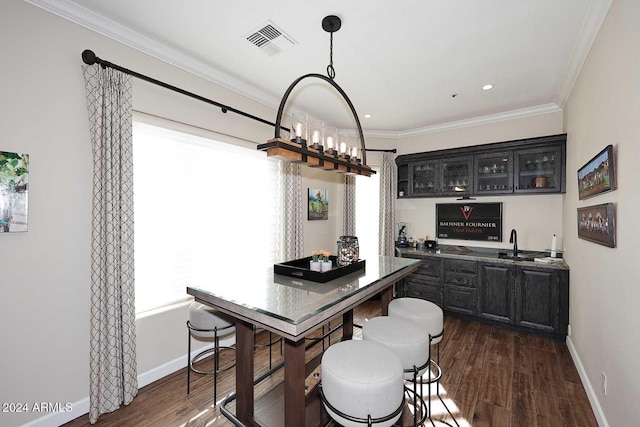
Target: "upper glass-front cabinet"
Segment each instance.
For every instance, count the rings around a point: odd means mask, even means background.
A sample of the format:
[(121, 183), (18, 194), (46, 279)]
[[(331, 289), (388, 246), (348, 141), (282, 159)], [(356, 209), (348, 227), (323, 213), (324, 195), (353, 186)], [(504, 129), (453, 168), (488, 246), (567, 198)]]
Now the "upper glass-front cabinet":
[(473, 160), (472, 156), (466, 156), (440, 160), (441, 168), (441, 191), (443, 195), (462, 195), (471, 193), (473, 189), (473, 174), (472, 170)]
[(474, 191), (475, 194), (492, 194), (509, 193), (513, 192), (513, 151), (505, 151), (496, 153), (476, 155), (474, 165), (476, 176)]
[(560, 147), (556, 148), (547, 148), (525, 149), (514, 151), (515, 165), (514, 163), (515, 185), (514, 192), (519, 193), (550, 192), (559, 192), (562, 188), (562, 164), (561, 159), (562, 153)]
[(409, 181), (411, 193), (409, 194), (412, 196), (418, 196), (423, 195), (425, 196), (432, 195), (438, 191), (438, 161), (434, 160), (426, 160), (426, 161), (411, 163), (409, 166)]
[(490, 196), (500, 195), (562, 193), (566, 190), (566, 133), (549, 136), (471, 146), (401, 155), (396, 158), (398, 168), (397, 197)]

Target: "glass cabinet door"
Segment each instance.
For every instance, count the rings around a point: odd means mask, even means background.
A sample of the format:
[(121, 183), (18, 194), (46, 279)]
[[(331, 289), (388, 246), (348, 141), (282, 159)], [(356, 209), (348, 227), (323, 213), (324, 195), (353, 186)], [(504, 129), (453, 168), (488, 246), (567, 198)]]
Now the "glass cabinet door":
[(409, 182), (411, 191), (411, 195), (415, 196), (424, 195), (432, 195), (437, 191), (438, 185), (437, 179), (438, 175), (438, 162), (435, 160), (426, 160), (426, 161), (411, 163), (409, 167)]
[(509, 193), (513, 192), (513, 151), (501, 152), (488, 154), (484, 154), (475, 156), (475, 167), (476, 177), (474, 185), (475, 190), (474, 194), (492, 194)]
[(472, 157), (468, 156), (469, 157), (458, 157), (454, 159), (441, 159), (441, 188), (442, 194), (449, 195), (462, 195), (472, 193), (473, 188)]
[(526, 149), (514, 151), (514, 163), (515, 185), (514, 192), (528, 193), (537, 192), (560, 192), (562, 187), (561, 176), (562, 169), (561, 148), (550, 148)]

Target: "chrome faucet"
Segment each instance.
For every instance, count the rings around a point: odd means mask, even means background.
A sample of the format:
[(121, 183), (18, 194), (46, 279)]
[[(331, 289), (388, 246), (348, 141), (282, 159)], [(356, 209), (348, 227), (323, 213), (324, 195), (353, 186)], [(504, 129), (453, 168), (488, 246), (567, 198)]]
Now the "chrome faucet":
[(509, 243), (513, 243), (513, 256), (516, 257), (517, 257), (518, 253), (517, 240), (517, 233), (515, 229), (512, 229), (511, 231)]

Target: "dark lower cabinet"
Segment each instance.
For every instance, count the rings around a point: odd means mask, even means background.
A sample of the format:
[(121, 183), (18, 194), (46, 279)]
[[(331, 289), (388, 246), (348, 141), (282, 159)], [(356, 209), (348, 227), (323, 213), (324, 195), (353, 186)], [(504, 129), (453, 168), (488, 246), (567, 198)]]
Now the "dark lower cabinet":
[(552, 267), (538, 267), (512, 263), (450, 259), (431, 256), (422, 259), (420, 268), (402, 281), (397, 288), (397, 296), (421, 298), (436, 303), (448, 313), (463, 315), (497, 325), (504, 324), (516, 329), (536, 332), (548, 336), (564, 340), (567, 333), (569, 306), (569, 271)]
[(505, 264), (501, 264), (479, 263), (480, 283), (478, 301), (478, 313), (480, 317), (505, 323), (515, 323), (515, 298), (514, 286), (513, 267)]
[(444, 284), (444, 309), (448, 311), (452, 311), (468, 315), (477, 315), (477, 290), (475, 289), (466, 287)]
[(523, 267), (519, 267), (517, 271), (516, 290), (516, 314), (515, 321), (516, 325), (552, 332), (557, 331), (559, 327), (560, 319), (559, 301), (560, 283), (559, 276), (553, 271)]
[(403, 280), (403, 282), (398, 290), (400, 296), (425, 299), (443, 307), (443, 297), (441, 281), (442, 273), (442, 258), (430, 257), (428, 258), (421, 258), (420, 267), (413, 273)]

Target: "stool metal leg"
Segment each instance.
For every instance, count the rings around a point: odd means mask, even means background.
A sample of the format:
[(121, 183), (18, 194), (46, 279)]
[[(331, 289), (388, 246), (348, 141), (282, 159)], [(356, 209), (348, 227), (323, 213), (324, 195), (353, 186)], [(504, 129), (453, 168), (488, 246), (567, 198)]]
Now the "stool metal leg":
[[(428, 374), (429, 372), (428, 385), (429, 402), (428, 409), (428, 417), (433, 427), (436, 427), (432, 417), (431, 392), (431, 385), (434, 381), (436, 384), (436, 393), (438, 398), (452, 419), (456, 426), (460, 427), (457, 421), (440, 395), (439, 383), (442, 376), (442, 370), (440, 366), (440, 341), (434, 345), (436, 345), (436, 361), (431, 360), (432, 354), (431, 345), (429, 345), (429, 367)], [(437, 338), (442, 337), (444, 333), (444, 328), (442, 332), (434, 336), (430, 335), (430, 342)], [(431, 367), (432, 363), (436, 369), (436, 375), (432, 380), (432, 374)]]
[(191, 340), (192, 338), (190, 329), (188, 329), (188, 352), (187, 356), (188, 360), (187, 369), (187, 394), (191, 393), (190, 392), (190, 384), (191, 364)]

